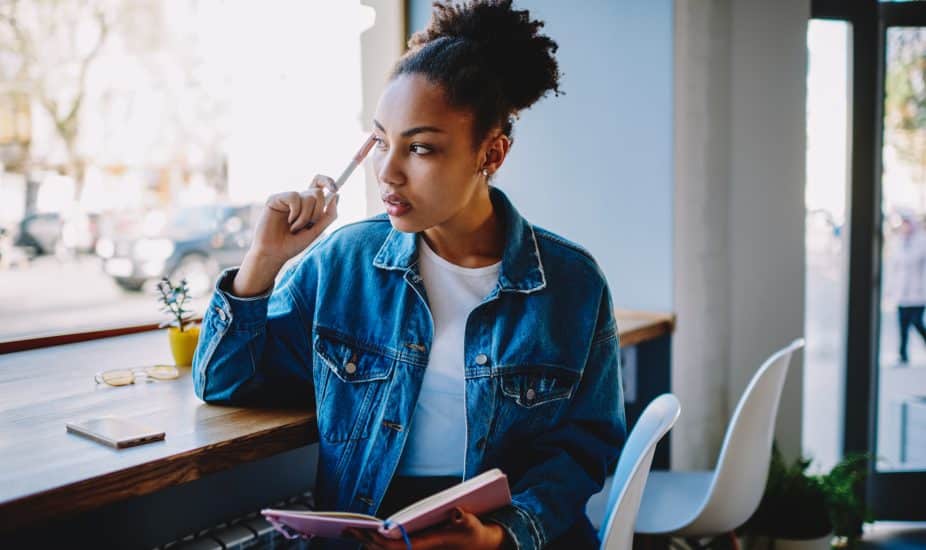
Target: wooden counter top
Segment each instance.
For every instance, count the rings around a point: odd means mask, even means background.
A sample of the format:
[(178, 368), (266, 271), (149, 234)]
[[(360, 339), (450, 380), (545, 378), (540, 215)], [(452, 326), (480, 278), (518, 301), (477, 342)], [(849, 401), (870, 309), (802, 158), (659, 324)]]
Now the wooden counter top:
[(674, 314), (657, 313), (620, 309), (616, 309), (615, 314), (618, 326), (620, 346), (629, 347), (673, 332), (676, 320)]
[[(63, 514), (89, 510), (102, 505), (197, 479), (203, 476), (318, 441), (313, 410), (223, 407), (204, 404), (193, 394), (189, 368), (181, 369), (180, 379), (116, 387), (95, 384), (94, 374), (103, 370), (160, 363), (171, 364), (165, 333), (158, 331), (0, 355), (0, 533)], [(132, 419), (166, 432), (166, 440), (118, 451), (65, 431), (65, 422), (111, 414)], [(674, 316), (617, 310), (621, 346), (634, 345), (672, 332)]]
[[(61, 514), (91, 509), (105, 504), (200, 478), (207, 474), (315, 442), (317, 438), (313, 412), (306, 410), (276, 410), (211, 406), (203, 403), (193, 394), (189, 368), (182, 368), (180, 379), (116, 387), (95, 384), (94, 374), (102, 370), (157, 363), (172, 364), (163, 330), (0, 356), (0, 532)], [(166, 440), (118, 451), (65, 431), (65, 422), (104, 415), (115, 415), (132, 419), (166, 432)]]

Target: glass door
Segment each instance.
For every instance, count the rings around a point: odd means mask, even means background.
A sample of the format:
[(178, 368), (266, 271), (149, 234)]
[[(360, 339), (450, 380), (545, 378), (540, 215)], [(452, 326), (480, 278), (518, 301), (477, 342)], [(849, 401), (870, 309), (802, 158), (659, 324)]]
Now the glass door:
[[(812, 399), (825, 400), (842, 395), (841, 427), (841, 455), (859, 451), (872, 456), (865, 497), (877, 520), (926, 520), (926, 509), (920, 495), (926, 493), (926, 320), (922, 319), (926, 303), (926, 1), (901, 2), (812, 0), (812, 18), (816, 20), (838, 21), (849, 25), (848, 126), (850, 191), (847, 199), (845, 241), (848, 266), (845, 319), (833, 315), (831, 332), (845, 326), (844, 377), (816, 392)], [(825, 463), (833, 436), (812, 443)], [(810, 161), (808, 155), (808, 187), (814, 185)], [(826, 434), (827, 428), (819, 425), (817, 433)]]
[(877, 311), (881, 321), (877, 324), (877, 352), (870, 376), (871, 450), (875, 458), (871, 474), (871, 502), (878, 516), (896, 519), (924, 519), (926, 507), (915, 504), (913, 495), (926, 485), (926, 312), (926, 2), (910, 2), (902, 4), (885, 3), (879, 7), (879, 66), (880, 112), (878, 116), (880, 164), (877, 177), (880, 194), (880, 222), (874, 242), (880, 241), (880, 288)]

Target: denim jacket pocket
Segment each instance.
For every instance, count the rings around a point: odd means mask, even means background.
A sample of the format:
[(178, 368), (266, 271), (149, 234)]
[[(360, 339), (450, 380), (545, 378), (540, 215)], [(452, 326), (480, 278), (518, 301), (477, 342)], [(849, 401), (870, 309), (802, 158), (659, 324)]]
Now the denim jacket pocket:
[(516, 402), (519, 406), (530, 409), (555, 401), (571, 398), (579, 382), (580, 373), (562, 366), (537, 364), (509, 367), (505, 368), (501, 375), (501, 389), (503, 394)]
[(321, 369), (315, 378), (323, 382), (317, 396), (316, 409), (319, 432), (327, 441), (340, 442), (368, 437), (376, 406), (381, 400), (386, 381), (391, 377), (395, 364), (394, 359), (374, 351), (369, 347), (347, 341), (339, 337), (317, 333), (314, 344), (316, 370)]

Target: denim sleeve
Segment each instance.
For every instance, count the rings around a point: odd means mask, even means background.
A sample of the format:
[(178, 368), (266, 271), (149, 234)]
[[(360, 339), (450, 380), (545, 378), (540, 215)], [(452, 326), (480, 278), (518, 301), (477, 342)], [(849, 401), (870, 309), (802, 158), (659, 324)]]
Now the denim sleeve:
[(311, 330), (311, 304), (306, 303), (306, 295), (315, 295), (310, 290), (314, 281), (310, 264), (305, 259), (286, 272), (272, 291), (250, 298), (235, 297), (230, 291), (237, 269), (233, 268), (222, 272), (203, 320), (200, 339), (194, 356), (192, 370), (195, 394), (208, 403), (235, 405), (308, 405), (314, 397), (309, 337)]
[(526, 469), (512, 488), (512, 504), (483, 518), (501, 525), (518, 549), (540, 549), (562, 534), (584, 515), (587, 499), (601, 490), (609, 470), (616, 461), (625, 441), (626, 425), (620, 373), (618, 335), (609, 292), (605, 289), (599, 307), (597, 320), (580, 383), (563, 420), (557, 427), (536, 438), (523, 448), (523, 456), (543, 457)]

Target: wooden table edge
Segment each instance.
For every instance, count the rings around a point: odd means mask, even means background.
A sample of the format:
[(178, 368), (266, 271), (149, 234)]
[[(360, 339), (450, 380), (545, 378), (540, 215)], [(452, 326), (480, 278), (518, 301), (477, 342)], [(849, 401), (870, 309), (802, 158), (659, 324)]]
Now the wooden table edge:
[(288, 424), (263, 430), (165, 457), (12, 500), (0, 503), (0, 533), (11, 531), (55, 517), (60, 517), (90, 510), (131, 497), (141, 496), (198, 479), (210, 474), (226, 470), (238, 465), (251, 462), (317, 442), (318, 435), (314, 412), (307, 412), (306, 417)]
[[(619, 342), (622, 347), (630, 347), (672, 333), (676, 325), (676, 315), (671, 313), (655, 313), (621, 309), (614, 309), (618, 324)], [(621, 319), (630, 319), (644, 321), (644, 325), (631, 330), (621, 330)]]

